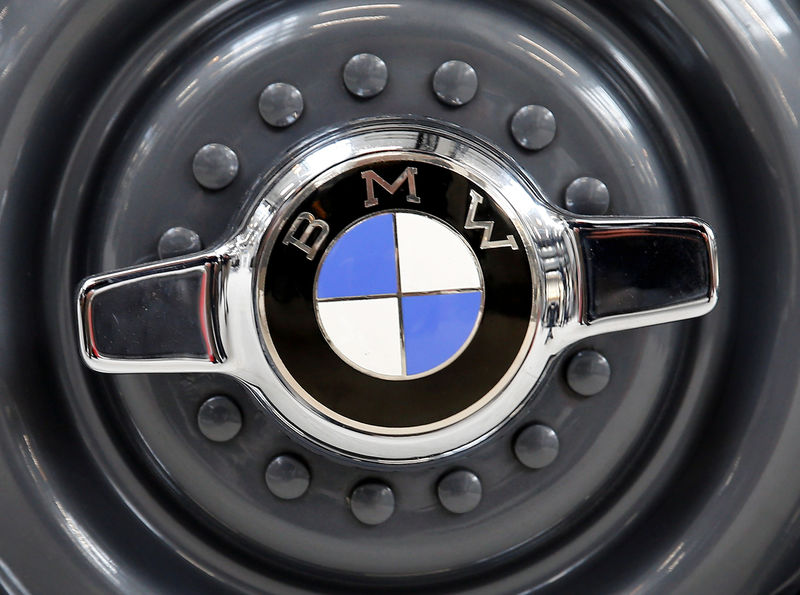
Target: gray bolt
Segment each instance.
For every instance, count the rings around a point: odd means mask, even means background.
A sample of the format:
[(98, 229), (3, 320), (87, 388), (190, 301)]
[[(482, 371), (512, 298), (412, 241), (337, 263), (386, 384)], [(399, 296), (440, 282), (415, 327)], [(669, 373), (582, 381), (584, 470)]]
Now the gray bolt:
[(242, 427), (242, 415), (236, 404), (229, 398), (225, 396), (214, 396), (205, 401), (198, 410), (197, 418), (198, 428), (205, 437), (216, 442), (223, 442), (231, 440), (239, 433)]
[(388, 70), (386, 64), (380, 57), (367, 53), (352, 56), (346, 64), (343, 71), (343, 77), (346, 88), (354, 95), (361, 98), (370, 98), (379, 94), (385, 89), (388, 79)]
[(218, 143), (211, 143), (205, 145), (198, 150), (193, 158), (192, 167), (194, 177), (200, 185), (210, 190), (219, 190), (230, 184), (238, 174), (239, 168), (239, 162), (236, 153), (228, 146)]
[(565, 192), (565, 204), (567, 209), (575, 213), (589, 215), (602, 215), (606, 213), (609, 207), (610, 201), (609, 191), (606, 185), (600, 180), (589, 177), (581, 177), (570, 183)]
[(395, 498), (392, 490), (389, 486), (379, 483), (365, 483), (355, 488), (350, 497), (350, 507), (353, 514), (359, 521), (367, 525), (378, 525), (388, 520), (394, 512), (395, 506)]
[(611, 375), (611, 369), (608, 361), (602, 354), (592, 350), (585, 350), (577, 353), (572, 357), (567, 367), (566, 374), (567, 383), (573, 391), (585, 396), (595, 395), (604, 389), (608, 385)]
[(530, 150), (541, 150), (550, 144), (556, 136), (556, 122), (554, 114), (548, 108), (538, 105), (528, 105), (521, 108), (516, 112), (511, 121), (511, 129), (512, 135), (517, 143), (524, 148)]
[(435, 93), (440, 101), (451, 106), (460, 106), (464, 105), (473, 99), (478, 89), (478, 80), (476, 72), (472, 66), (462, 61), (452, 60), (441, 64), (434, 74), (433, 87)]
[(269, 489), (276, 497), (287, 500), (296, 499), (306, 493), (310, 483), (310, 473), (307, 466), (296, 458), (290, 455), (281, 455), (274, 458), (267, 467), (265, 475), (266, 483)]
[(514, 443), (514, 452), (518, 460), (527, 467), (533, 469), (541, 469), (551, 464), (557, 458), (559, 450), (559, 440), (555, 431), (550, 427), (539, 424), (534, 424), (523, 429), (517, 436)]
[(482, 497), (482, 487), (479, 477), (470, 471), (464, 470), (457, 470), (449, 473), (439, 480), (437, 491), (440, 502), (444, 508), (453, 513), (462, 514), (472, 511), (478, 506)]
[(180, 256), (197, 252), (202, 249), (202, 243), (198, 234), (192, 230), (182, 227), (173, 227), (163, 233), (158, 242), (158, 252), (159, 258), (164, 259)]
[(303, 96), (299, 90), (292, 85), (278, 82), (268, 85), (261, 93), (258, 106), (261, 117), (271, 126), (282, 128), (294, 124), (300, 117), (304, 108)]

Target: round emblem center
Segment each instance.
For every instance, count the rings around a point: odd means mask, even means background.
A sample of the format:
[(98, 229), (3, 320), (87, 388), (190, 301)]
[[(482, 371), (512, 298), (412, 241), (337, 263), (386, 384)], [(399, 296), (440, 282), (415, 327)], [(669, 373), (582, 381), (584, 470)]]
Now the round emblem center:
[(466, 349), (478, 328), (484, 304), (484, 283), (480, 265), (472, 248), (458, 232), (438, 218), (413, 212), (396, 210), (367, 216), (346, 229), (332, 243), (322, 258), (316, 282), (314, 300), (318, 321), (326, 339), (337, 355), (356, 369), (377, 378), (403, 380), (418, 378), (437, 372), (451, 363)]
[(287, 205), (278, 220), (263, 270), (261, 290), (266, 345), (273, 364), (296, 396), (314, 411), (337, 424), (377, 435), (417, 435), (450, 426), (484, 407), (502, 391), (521, 363), (530, 338), (534, 292), (530, 264), (518, 226), (486, 190), (451, 168), (420, 160), (384, 159), (344, 166), (325, 173)]

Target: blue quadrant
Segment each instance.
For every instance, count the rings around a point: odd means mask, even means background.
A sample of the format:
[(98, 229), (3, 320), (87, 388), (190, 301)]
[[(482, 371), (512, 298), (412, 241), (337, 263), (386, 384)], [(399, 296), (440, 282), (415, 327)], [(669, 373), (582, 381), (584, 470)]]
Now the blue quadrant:
[(482, 292), (463, 293), (408, 296), (402, 297), (402, 316), (404, 331), (406, 362), (406, 374), (413, 375), (426, 372), (444, 363), (460, 350), (469, 337), (480, 314)]
[(363, 296), (382, 294), (396, 294), (398, 289), (395, 248), (393, 215), (389, 213), (369, 218), (355, 225), (337, 240), (323, 262), (317, 283), (317, 299)]

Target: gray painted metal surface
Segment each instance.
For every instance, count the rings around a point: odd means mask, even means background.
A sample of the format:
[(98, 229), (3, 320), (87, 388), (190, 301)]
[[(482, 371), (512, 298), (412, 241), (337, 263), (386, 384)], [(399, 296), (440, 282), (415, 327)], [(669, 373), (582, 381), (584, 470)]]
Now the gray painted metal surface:
[[(7, 0), (0, 8), (0, 312), (4, 312), (0, 347), (0, 584), (12, 592), (280, 592), (380, 590), (387, 580), (399, 589), (426, 586), (428, 591), (514, 593), (537, 587), (544, 592), (772, 592), (790, 583), (800, 555), (798, 448), (798, 218), (800, 131), (798, 126), (800, 33), (796, 12), (786, 2), (618, 2), (612, 7), (574, 2), (460, 3), (405, 0), (370, 8), (351, 2), (284, 3), (200, 2), (172, 5), (101, 0), (57, 4)], [(434, 466), (386, 478), (379, 468), (349, 466), (290, 437), (230, 379), (208, 376), (100, 379), (82, 369), (74, 340), (73, 289), (82, 275), (154, 259), (162, 232), (183, 225), (212, 246), (245, 205), (249, 187), (291, 145), (324, 126), (382, 113), (433, 115), (476, 131), (510, 152), (560, 207), (565, 187), (578, 176), (598, 177), (610, 188), (612, 214), (700, 215), (715, 225), (724, 257), (719, 310), (703, 321), (596, 338), (582, 346), (605, 354), (614, 372), (604, 392), (586, 400), (571, 393), (564, 375), (565, 359), (557, 360), (536, 398), (493, 443), (457, 462), (481, 478), (482, 503), (467, 515), (453, 515), (439, 508), (433, 487), (446, 469)], [(197, 505), (199, 497), (242, 498), (263, 514), (283, 515), (297, 546), (331, 552), (326, 572), (253, 541), (244, 542)], [(306, 450), (317, 480), (329, 488), (295, 501), (272, 500), (263, 477), (270, 456)], [(190, 161), (196, 149), (211, 141), (235, 147), (241, 168), (231, 185), (209, 198), (193, 179)], [(215, 393), (239, 398), (245, 427), (235, 442), (212, 444), (196, 428), (199, 404)], [(337, 497), (366, 481), (389, 482), (398, 496), (392, 517), (377, 527), (362, 527)], [(509, 130), (510, 118), (522, 105), (545, 104), (557, 117), (559, 131), (551, 146), (534, 153), (517, 146)], [(273, 81), (287, 81), (304, 91), (304, 115), (285, 130), (273, 131), (258, 116), (258, 93)], [(454, 57), (473, 65), (481, 82), (474, 100), (456, 110), (440, 103), (431, 89), (433, 71)], [(390, 69), (387, 88), (368, 102), (358, 101), (343, 87), (342, 67), (351, 56), (366, 51), (380, 55)], [(558, 431), (559, 455), (545, 470), (521, 469), (510, 445), (516, 431), (540, 422)], [(367, 578), (360, 564), (418, 567), (417, 576)], [(343, 528), (337, 542), (319, 530), (336, 505)], [(181, 94), (194, 79), (203, 91)], [(468, 541), (469, 524), (481, 539)]]

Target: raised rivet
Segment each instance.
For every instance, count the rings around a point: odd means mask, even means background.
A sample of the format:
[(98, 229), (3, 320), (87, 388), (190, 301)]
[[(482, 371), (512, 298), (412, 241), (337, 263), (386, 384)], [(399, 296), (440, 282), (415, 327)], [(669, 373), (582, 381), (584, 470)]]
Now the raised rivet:
[(231, 440), (239, 433), (242, 427), (242, 415), (237, 405), (229, 398), (225, 396), (214, 396), (205, 401), (198, 410), (197, 419), (198, 428), (205, 437), (216, 442), (223, 442)]
[(388, 520), (394, 512), (395, 506), (395, 498), (392, 490), (389, 486), (379, 483), (365, 483), (355, 488), (350, 497), (350, 507), (353, 514), (359, 521), (367, 525), (378, 525)]
[(194, 177), (201, 186), (211, 190), (218, 190), (224, 188), (232, 182), (238, 173), (239, 169), (239, 162), (236, 153), (228, 146), (218, 143), (211, 143), (205, 145), (198, 150), (193, 158), (192, 167)]
[(281, 455), (274, 458), (267, 467), (265, 475), (266, 484), (271, 493), (280, 499), (291, 500), (301, 497), (308, 489), (310, 482), (310, 473), (308, 467), (298, 459), (290, 455)]
[(385, 89), (388, 79), (388, 70), (386, 64), (380, 57), (367, 53), (352, 56), (345, 65), (343, 72), (344, 83), (349, 92), (360, 98), (370, 98), (379, 94)]
[(538, 105), (528, 105), (519, 109), (514, 115), (511, 121), (511, 128), (512, 136), (519, 145), (528, 150), (541, 150), (552, 142), (556, 133), (556, 122), (554, 114), (548, 108)]
[(479, 477), (470, 471), (464, 470), (459, 470), (448, 473), (440, 480), (437, 487), (438, 498), (443, 507), (452, 513), (463, 514), (474, 510), (480, 502), (482, 497), (482, 487)]
[(523, 429), (517, 436), (514, 443), (514, 452), (518, 460), (527, 467), (533, 469), (540, 469), (549, 465), (557, 458), (559, 450), (559, 440), (557, 434), (552, 428), (539, 424), (534, 424)]
[(592, 350), (585, 350), (577, 353), (572, 357), (567, 367), (566, 374), (567, 383), (573, 391), (585, 396), (595, 395), (601, 391), (608, 385), (611, 375), (611, 370), (609, 362), (602, 354)]
[(304, 108), (302, 93), (293, 85), (278, 82), (268, 85), (261, 93), (258, 106), (261, 117), (271, 126), (280, 128), (292, 125), (300, 118)]
[(173, 227), (164, 232), (160, 238), (157, 247), (159, 258), (164, 259), (180, 256), (197, 252), (202, 249), (202, 243), (198, 234), (192, 230), (181, 227)]
[(451, 106), (462, 106), (473, 99), (478, 89), (478, 82), (477, 73), (471, 65), (459, 60), (451, 60), (440, 65), (434, 74), (433, 87), (435, 93), (440, 101)]
[(587, 177), (581, 177), (570, 183), (565, 192), (565, 205), (568, 210), (575, 213), (589, 215), (602, 215), (606, 213), (609, 207), (610, 199), (609, 191), (607, 187), (602, 181), (595, 178)]

